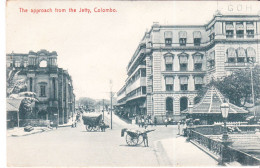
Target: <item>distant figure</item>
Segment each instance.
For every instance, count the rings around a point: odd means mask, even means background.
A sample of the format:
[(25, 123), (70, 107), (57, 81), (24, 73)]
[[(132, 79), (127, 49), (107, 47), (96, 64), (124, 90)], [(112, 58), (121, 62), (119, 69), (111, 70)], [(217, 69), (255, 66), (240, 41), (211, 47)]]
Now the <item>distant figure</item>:
[(143, 138), (144, 146), (146, 147), (150, 146), (148, 144), (148, 136), (146, 132), (145, 132), (142, 134)]
[(154, 120), (154, 124), (156, 127), (157, 123), (157, 118), (155, 116)]
[(181, 130), (180, 126), (180, 122), (178, 122), (178, 135), (180, 135)]
[(168, 123), (168, 119), (166, 118), (164, 122), (165, 122), (165, 126), (167, 127)]
[(141, 124), (143, 128), (145, 123), (144, 119), (143, 117), (141, 120)]

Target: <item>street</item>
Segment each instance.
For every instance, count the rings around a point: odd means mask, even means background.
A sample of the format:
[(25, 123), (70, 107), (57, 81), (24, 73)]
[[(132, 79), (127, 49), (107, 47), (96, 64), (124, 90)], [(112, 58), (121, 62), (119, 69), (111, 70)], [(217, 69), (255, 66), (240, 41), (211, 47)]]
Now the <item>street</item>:
[[(125, 137), (121, 137), (121, 129), (126, 127), (128, 125), (120, 121), (114, 115), (113, 129), (107, 129), (106, 132), (87, 132), (84, 125), (80, 122), (76, 128), (67, 127), (59, 128), (55, 130), (48, 132), (37, 134), (21, 137), (7, 137), (7, 166), (59, 166), (110, 166), (108, 167), (117, 166), (163, 166), (167, 165), (167, 160), (162, 160), (162, 154), (161, 149), (157, 149), (155, 145), (157, 141), (168, 138), (176, 137), (178, 127), (174, 126), (164, 127), (166, 126), (148, 127), (148, 129), (156, 129), (155, 131), (148, 134), (149, 140), (149, 147), (144, 147), (143, 144), (133, 147), (126, 145)], [(107, 115), (105, 120), (108, 125), (110, 120)], [(173, 148), (170, 145), (169, 148)]]

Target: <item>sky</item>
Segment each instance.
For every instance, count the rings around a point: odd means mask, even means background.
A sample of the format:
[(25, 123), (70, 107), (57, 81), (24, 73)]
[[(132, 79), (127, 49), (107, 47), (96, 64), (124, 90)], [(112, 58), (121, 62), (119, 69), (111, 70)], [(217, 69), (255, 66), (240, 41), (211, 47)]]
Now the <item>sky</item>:
[[(27, 53), (31, 50), (36, 51), (43, 49), (50, 51), (56, 51), (58, 55), (58, 66), (67, 70), (72, 77), (76, 99), (83, 97), (89, 97), (97, 99), (109, 98), (110, 85), (108, 81), (113, 80), (112, 89), (115, 93), (123, 86), (127, 77), (126, 72), (126, 68), (146, 30), (150, 30), (153, 22), (158, 22), (161, 24), (179, 25), (177, 24), (191, 25), (204, 24), (211, 20), (217, 9), (225, 13), (233, 14), (240, 13), (249, 13), (256, 14), (259, 9), (259, 3), (253, 2), (218, 2), (214, 1), (192, 2), (187, 1), (183, 2), (163, 1), (162, 2), (146, 1), (139, 2), (133, 1), (104, 1), (100, 2), (86, 1), (25, 1), (21, 2), (17, 1), (8, 1), (6, 8), (6, 52)], [(20, 8), (29, 9), (47, 9), (52, 8), (53, 12), (55, 8), (66, 9), (67, 13), (41, 13), (35, 14), (28, 12), (20, 12)], [(115, 13), (96, 13), (92, 10), (96, 7), (99, 8), (112, 8), (118, 11)], [(69, 8), (73, 8), (77, 10), (81, 8), (89, 8), (93, 13), (82, 13), (78, 12), (72, 13), (67, 12)]]

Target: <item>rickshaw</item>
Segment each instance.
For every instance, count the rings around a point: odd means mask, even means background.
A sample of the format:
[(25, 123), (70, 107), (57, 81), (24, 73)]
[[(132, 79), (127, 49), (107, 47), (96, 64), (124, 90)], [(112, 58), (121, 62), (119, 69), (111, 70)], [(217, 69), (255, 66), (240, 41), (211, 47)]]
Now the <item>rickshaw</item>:
[(100, 129), (101, 124), (102, 126), (102, 114), (92, 113), (84, 113), (82, 117), (84, 125), (85, 125), (87, 131), (99, 131)]
[(126, 141), (127, 145), (132, 146), (140, 145), (143, 141), (143, 136), (146, 132), (146, 134), (155, 130), (156, 129), (152, 130), (133, 130), (125, 128), (121, 130), (121, 137), (124, 137), (124, 133), (126, 132)]

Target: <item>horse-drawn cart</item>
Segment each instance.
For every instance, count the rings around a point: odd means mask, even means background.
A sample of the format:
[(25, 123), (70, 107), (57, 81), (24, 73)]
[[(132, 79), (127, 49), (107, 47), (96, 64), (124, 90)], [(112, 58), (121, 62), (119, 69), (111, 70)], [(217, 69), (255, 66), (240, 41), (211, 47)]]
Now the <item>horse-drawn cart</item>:
[(102, 125), (102, 114), (92, 113), (84, 113), (82, 117), (84, 125), (85, 125), (87, 131), (96, 131), (100, 130), (100, 128)]
[(148, 133), (153, 131), (155, 130), (136, 130), (126, 129), (127, 128), (121, 130), (121, 137), (124, 137), (124, 133), (126, 132), (126, 143), (130, 146), (135, 146), (141, 144), (143, 141), (143, 137)]

